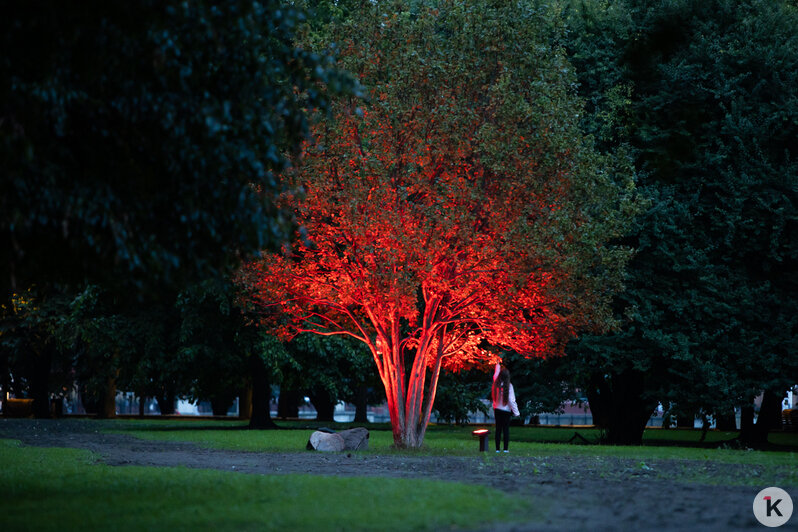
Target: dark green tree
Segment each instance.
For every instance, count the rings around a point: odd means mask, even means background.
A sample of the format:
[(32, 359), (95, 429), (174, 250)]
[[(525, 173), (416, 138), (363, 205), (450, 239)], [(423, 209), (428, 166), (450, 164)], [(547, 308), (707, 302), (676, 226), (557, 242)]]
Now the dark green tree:
[(200, 280), (221, 273), (243, 253), (271, 246), (285, 238), (285, 216), (276, 211), (271, 199), (281, 188), (275, 173), (283, 168), (285, 151), (297, 146), (307, 133), (306, 108), (325, 107), (328, 95), (352, 85), (334, 69), (331, 58), (296, 48), (293, 37), (304, 17), (302, 12), (277, 0), (214, 2), (146, 1), (133, 3), (85, 2), (75, 6), (52, 0), (14, 1), (5, 5), (0, 28), (0, 158), (4, 163), (0, 186), (0, 284), (4, 297), (36, 282), (43, 289), (59, 281), (80, 285), (87, 279), (108, 289), (183, 286), (187, 280)]
[[(10, 308), (11, 298), (34, 285), (42, 302), (64, 293), (79, 293), (88, 283), (110, 293), (125, 310), (109, 309), (106, 317), (127, 314), (130, 299), (174, 310), (174, 294), (192, 282), (223, 275), (243, 254), (275, 245), (286, 237), (287, 215), (276, 210), (271, 199), (282, 189), (277, 174), (284, 167), (285, 155), (297, 147), (307, 134), (306, 109), (325, 108), (330, 94), (353, 89), (351, 80), (337, 71), (330, 56), (307, 52), (295, 46), (294, 37), (305, 16), (302, 11), (277, 0), (214, 2), (146, 1), (133, 3), (84, 2), (76, 6), (50, 0), (6, 2), (0, 22), (0, 142), (0, 298)], [(137, 320), (149, 331), (138, 354), (142, 363), (137, 377), (125, 366), (120, 376), (144, 388), (160, 387), (164, 406), (173, 402), (177, 361), (164, 370), (165, 357), (174, 357), (173, 325)]]
[(359, 422), (365, 422), (365, 408), (368, 402), (368, 387), (379, 387), (379, 382), (365, 346), (351, 338), (339, 337), (327, 337), (310, 334), (302, 334), (285, 344), (289, 357), (280, 367), (280, 379), (281, 394), (286, 393), (297, 398), (302, 395), (307, 395), (317, 412), (317, 419), (321, 421), (333, 421), (335, 405), (342, 401), (360, 404), (360, 416), (356, 416)]
[(439, 380), (434, 408), (438, 423), (451, 423), (463, 425), (471, 421), (470, 414), (480, 412), (487, 414), (491, 406), (487, 401), (490, 397), (490, 375), (480, 369), (472, 369), (456, 373), (444, 373)]
[[(146, 304), (132, 304), (125, 310), (131, 332), (129, 347), (129, 356), (123, 358), (119, 373), (119, 386), (124, 389), (134, 391), (143, 404), (149, 398), (155, 398), (161, 415), (170, 415), (175, 414), (177, 399), (188, 396), (191, 390), (192, 372), (191, 359), (181, 350), (180, 335), (181, 315), (173, 297), (165, 297), (161, 300), (152, 301)], [(140, 409), (141, 414), (147, 413)]]
[(612, 443), (639, 443), (646, 420), (659, 400), (676, 413), (692, 417), (696, 410), (721, 416), (737, 406), (749, 408), (758, 392), (766, 392), (757, 430), (744, 426), (743, 436), (748, 444), (762, 444), (777, 412), (778, 398), (798, 377), (795, 359), (798, 287), (794, 274), (798, 261), (795, 206), (798, 201), (798, 105), (798, 11), (783, 1), (749, 0), (742, 2), (681, 0), (674, 2), (632, 0), (617, 2), (580, 2), (570, 13), (569, 49), (580, 76), (581, 88), (591, 105), (584, 123), (607, 148), (628, 145), (640, 172), (639, 186), (652, 203), (627, 241), (638, 251), (630, 266), (625, 292), (614, 303), (622, 327), (610, 336), (586, 336), (570, 347), (575, 379), (585, 388), (594, 414)]
[(247, 324), (243, 315), (234, 303), (234, 286), (228, 282), (223, 283), (212, 280), (197, 284), (182, 292), (177, 303), (181, 318), (180, 334), (182, 358), (185, 358), (191, 374), (191, 400), (210, 400), (214, 415), (225, 415), (237, 396), (242, 395), (246, 387), (245, 379), (247, 374), (246, 356), (247, 350), (242, 341), (251, 337), (246, 330)]
[(530, 423), (535, 423), (534, 415), (542, 413), (562, 413), (562, 405), (567, 401), (573, 401), (580, 398), (578, 391), (572, 383), (572, 370), (570, 366), (572, 362), (566, 357), (556, 357), (545, 359), (526, 360), (516, 353), (508, 352), (503, 355), (502, 362), (509, 369), (522, 419), (528, 416)]
[(72, 364), (65, 316), (69, 314), (70, 298), (64, 294), (40, 294), (34, 287), (16, 295), (0, 309), (0, 382), (3, 392), (10, 392), (16, 396), (33, 399), (33, 412), (36, 417), (51, 417), (51, 399), (63, 397), (72, 385)]
[(117, 389), (133, 391), (143, 400), (148, 397), (155, 397), (162, 414), (173, 414), (177, 397), (187, 393), (185, 362), (178, 357), (179, 316), (174, 307), (174, 300), (152, 301), (145, 304), (123, 297), (96, 285), (90, 285), (70, 297), (67, 310), (59, 316), (60, 326), (56, 337), (70, 353), (70, 368), (86, 412), (103, 417), (114, 417)]

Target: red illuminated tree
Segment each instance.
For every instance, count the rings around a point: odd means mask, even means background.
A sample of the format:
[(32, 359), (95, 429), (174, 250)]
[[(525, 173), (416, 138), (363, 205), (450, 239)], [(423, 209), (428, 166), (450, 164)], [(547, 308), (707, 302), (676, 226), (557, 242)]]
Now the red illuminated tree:
[(608, 323), (607, 301), (617, 287), (627, 252), (604, 243), (621, 232), (631, 210), (632, 185), (621, 186), (578, 131), (579, 103), (572, 94), (573, 74), (561, 51), (551, 45), (553, 23), (549, 13), (520, 5), (524, 9), (490, 8), (480, 3), (440, 2), (442, 7), (411, 13), (399, 11), (400, 2), (366, 3), (352, 19), (333, 26), (327, 39), (341, 44), (342, 63), (369, 89), (370, 101), (361, 108), (353, 101), (343, 103), (315, 129), (315, 143), (307, 146), (287, 177), (293, 188), (281, 200), (295, 212), (298, 229), (295, 245), (245, 266), (240, 280), (249, 290), (252, 305), (262, 308), (265, 321), (287, 336), (301, 332), (352, 336), (368, 345), (385, 388), (396, 446), (421, 446), (441, 371), (494, 362), (489, 346), (501, 346), (534, 358), (557, 354), (580, 328), (603, 329)]

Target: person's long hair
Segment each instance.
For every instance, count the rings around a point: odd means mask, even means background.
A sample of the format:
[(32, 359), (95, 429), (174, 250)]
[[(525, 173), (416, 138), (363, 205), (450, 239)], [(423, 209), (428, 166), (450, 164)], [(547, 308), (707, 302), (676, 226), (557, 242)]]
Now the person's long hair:
[(498, 376), (493, 384), (492, 393), (492, 397), (495, 402), (500, 396), (501, 398), (500, 404), (507, 404), (509, 400), (510, 373), (506, 368), (502, 368)]

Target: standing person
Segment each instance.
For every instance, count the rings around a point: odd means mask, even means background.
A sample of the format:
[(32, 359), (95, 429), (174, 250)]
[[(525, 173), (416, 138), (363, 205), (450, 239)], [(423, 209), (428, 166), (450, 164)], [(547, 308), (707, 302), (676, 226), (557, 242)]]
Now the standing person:
[(502, 368), (501, 364), (497, 363), (494, 372), (492, 390), (492, 400), (496, 427), (495, 428), (495, 439), (496, 453), (500, 452), (500, 446), (502, 435), (504, 442), (503, 449), (505, 453), (510, 451), (508, 449), (509, 441), (509, 426), (511, 415), (519, 416), (520, 414), (517, 405), (513, 387), (510, 381), (510, 374), (507, 368)]

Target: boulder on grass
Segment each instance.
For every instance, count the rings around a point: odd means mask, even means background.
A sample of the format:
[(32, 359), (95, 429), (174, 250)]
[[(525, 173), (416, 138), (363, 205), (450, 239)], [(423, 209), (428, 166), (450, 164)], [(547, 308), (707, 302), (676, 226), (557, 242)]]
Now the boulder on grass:
[(306, 448), (309, 450), (326, 451), (343, 451), (346, 447), (344, 439), (340, 434), (316, 431), (311, 434)]
[(350, 429), (338, 433), (343, 439), (345, 443), (345, 450), (364, 450), (368, 448), (369, 431), (365, 428), (361, 427)]

